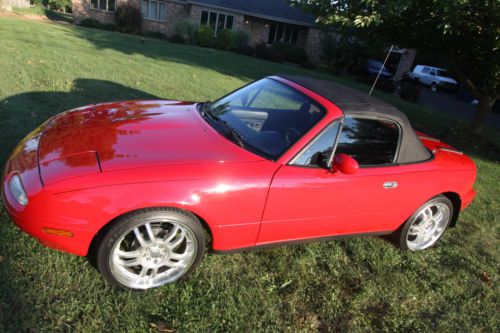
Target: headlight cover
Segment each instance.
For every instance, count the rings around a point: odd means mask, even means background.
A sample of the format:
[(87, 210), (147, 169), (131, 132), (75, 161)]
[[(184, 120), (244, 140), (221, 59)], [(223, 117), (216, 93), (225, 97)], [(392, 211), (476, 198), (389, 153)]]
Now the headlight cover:
[(11, 193), (16, 200), (20, 205), (25, 206), (28, 204), (28, 198), (22, 184), (20, 176), (17, 174), (15, 174), (10, 178), (9, 183), (9, 188)]

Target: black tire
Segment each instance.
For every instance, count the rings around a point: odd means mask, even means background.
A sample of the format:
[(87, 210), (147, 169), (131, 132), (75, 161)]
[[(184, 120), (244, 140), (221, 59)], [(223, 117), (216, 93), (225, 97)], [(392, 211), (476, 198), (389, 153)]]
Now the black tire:
[[(205, 231), (197, 217), (191, 213), (175, 208), (149, 208), (133, 212), (117, 219), (113, 223), (106, 231), (97, 247), (97, 256), (96, 260), (98, 269), (106, 281), (113, 286), (125, 289), (138, 290), (142, 290), (156, 287), (179, 280), (182, 280), (189, 276), (201, 262), (204, 256), (206, 248), (206, 243)], [(149, 287), (132, 287), (121, 282), (113, 272), (110, 261), (111, 261), (112, 252), (117, 242), (120, 241), (126, 235), (133, 232), (133, 229), (138, 227), (142, 228), (149, 221), (157, 224), (159, 220), (172, 221), (177, 225), (183, 228), (187, 229), (193, 244), (197, 244), (190, 257), (192, 261), (183, 274), (171, 281)], [(171, 222), (161, 222), (165, 224)]]
[[(410, 250), (414, 251), (421, 250), (433, 247), (437, 243), (444, 233), (450, 224), (454, 213), (454, 208), (452, 203), (446, 196), (442, 195), (438, 195), (428, 201), (423, 205), (416, 210), (412, 215), (395, 233), (391, 235), (390, 239), (400, 248), (404, 250)], [(410, 228), (415, 220), (422, 211), (422, 209), (434, 203), (437, 204), (442, 204), (447, 206), (449, 210), (447, 221), (443, 221), (443, 224), (445, 224), (444, 229), (440, 235), (433, 242), (433, 243), (421, 249), (410, 248), (407, 240), (409, 235)]]
[(434, 83), (431, 83), (430, 87), (432, 91), (436, 91), (438, 90), (438, 86), (437, 84), (433, 82)]

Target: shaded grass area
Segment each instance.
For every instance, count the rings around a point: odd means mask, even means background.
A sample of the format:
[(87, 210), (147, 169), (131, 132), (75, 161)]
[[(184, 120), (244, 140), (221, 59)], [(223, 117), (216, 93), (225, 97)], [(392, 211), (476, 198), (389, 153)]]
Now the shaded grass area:
[[(2, 208), (0, 220), (0, 332), (51, 332), (64, 331), (93, 332), (156, 331), (163, 326), (185, 332), (256, 331), (420, 331), (498, 331), (500, 327), (498, 312), (499, 290), (498, 286), (499, 262), (498, 244), (500, 205), (498, 133), (489, 129), (483, 138), (472, 138), (462, 123), (427, 109), (407, 103), (392, 95), (377, 93), (381, 97), (407, 113), (417, 129), (444, 139), (462, 148), (475, 159), (478, 168), (477, 199), (460, 217), (457, 228), (448, 231), (437, 248), (420, 253), (401, 252), (384, 240), (377, 238), (363, 238), (279, 248), (225, 256), (207, 255), (200, 268), (185, 282), (142, 293), (118, 291), (109, 288), (85, 259), (47, 249), (15, 228)], [(275, 73), (304, 74), (331, 79), (366, 91), (370, 89), (349, 79), (277, 64), (230, 53), (162, 42), (151, 39), (77, 27), (0, 17), (0, 164), (4, 164), (8, 154), (20, 139), (49, 117), (67, 109), (90, 103), (115, 100), (153, 98), (192, 100), (212, 100), (252, 80)]]

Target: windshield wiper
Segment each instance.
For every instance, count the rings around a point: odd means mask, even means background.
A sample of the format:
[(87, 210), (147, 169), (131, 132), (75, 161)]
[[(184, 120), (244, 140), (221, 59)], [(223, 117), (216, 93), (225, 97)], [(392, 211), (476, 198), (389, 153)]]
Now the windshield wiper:
[(201, 106), (201, 112), (203, 117), (207, 119), (207, 118), (212, 120), (216, 122), (222, 129), (223, 133), (226, 137), (234, 139), (238, 145), (244, 148), (245, 146), (245, 142), (242, 136), (225, 121), (219, 117), (212, 113), (211, 107), (211, 102), (204, 102)]

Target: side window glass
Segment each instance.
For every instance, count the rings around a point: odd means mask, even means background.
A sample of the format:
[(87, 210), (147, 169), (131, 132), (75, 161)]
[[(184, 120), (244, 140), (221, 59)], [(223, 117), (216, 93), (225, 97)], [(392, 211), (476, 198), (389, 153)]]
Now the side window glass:
[(399, 141), (399, 128), (394, 122), (377, 119), (345, 118), (343, 127), (335, 153), (344, 153), (356, 159), (361, 166), (385, 165), (394, 163), (396, 153)]
[(323, 167), (327, 167), (328, 160), (332, 152), (333, 146), (340, 126), (340, 122), (336, 122), (329, 125), (311, 142), (299, 155), (292, 164), (295, 165), (308, 166)]

